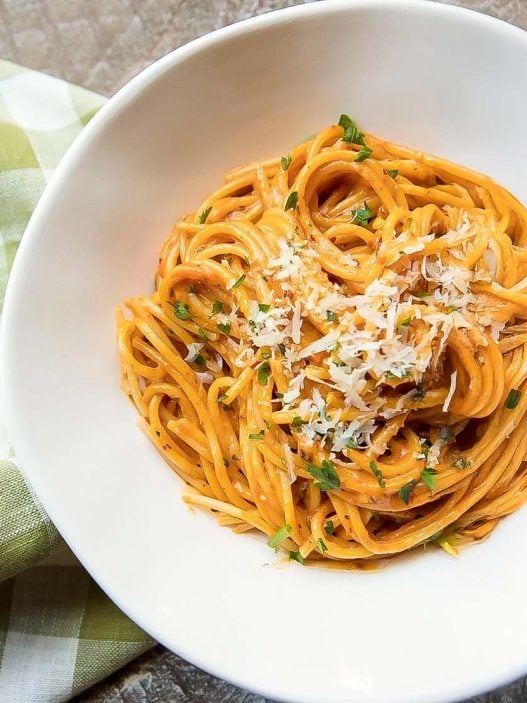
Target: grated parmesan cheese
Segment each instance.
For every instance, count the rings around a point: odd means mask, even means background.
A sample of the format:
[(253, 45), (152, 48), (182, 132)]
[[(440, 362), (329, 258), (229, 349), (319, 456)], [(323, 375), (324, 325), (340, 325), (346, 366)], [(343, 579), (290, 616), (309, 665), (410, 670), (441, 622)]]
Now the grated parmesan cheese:
[(188, 361), (192, 362), (196, 359), (204, 345), (203, 343), (192, 343), (187, 346), (187, 354), (184, 361)]
[(458, 371), (454, 371), (451, 375), (450, 384), (450, 388), (442, 407), (443, 412), (447, 412), (456, 389), (457, 375)]

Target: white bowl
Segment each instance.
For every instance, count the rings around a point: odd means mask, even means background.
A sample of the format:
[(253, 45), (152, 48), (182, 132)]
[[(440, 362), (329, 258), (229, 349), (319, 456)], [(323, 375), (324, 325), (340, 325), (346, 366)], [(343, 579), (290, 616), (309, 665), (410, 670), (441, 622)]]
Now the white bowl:
[(127, 296), (151, 290), (158, 252), (173, 222), (219, 184), (226, 170), (249, 160), (286, 152), (292, 144), (348, 112), (371, 132), (437, 153), (489, 173), (526, 201), (527, 34), (501, 22), (460, 9), (420, 1), (350, 0), (303, 5), (232, 26), (180, 48), (139, 75), (103, 108), (69, 152), (35, 212), (16, 259), (6, 299), (2, 341), (4, 407), (12, 440), (29, 478), (56, 525), (88, 570), (124, 611), (163, 644), (208, 671), (274, 699), (299, 702), (428, 703), (450, 701), (499, 684), (527, 672), (527, 610), (525, 606), (527, 515), (524, 509), (506, 520), (485, 544), (465, 550), (458, 561), (438, 551), (367, 574), (308, 569), (295, 564), (276, 566), (274, 554), (256, 537), (235, 535), (202, 512), (191, 512), (180, 499), (181, 485), (136, 426), (135, 411), (120, 391), (113, 309)]

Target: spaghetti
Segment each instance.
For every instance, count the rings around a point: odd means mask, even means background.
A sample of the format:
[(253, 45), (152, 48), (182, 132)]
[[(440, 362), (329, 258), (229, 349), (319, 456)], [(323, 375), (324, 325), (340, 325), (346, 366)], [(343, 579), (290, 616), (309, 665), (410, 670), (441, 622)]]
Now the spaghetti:
[(215, 512), (221, 524), (240, 532), (256, 530), (266, 534), (270, 545), (302, 563), (359, 565), (433, 542), (456, 554), (458, 544), (484, 539), (503, 518), (527, 499), (525, 414), (527, 409), (527, 209), (488, 177), (441, 159), (363, 133), (346, 114), (340, 121), (295, 147), (290, 154), (239, 168), (192, 214), (178, 222), (162, 248), (154, 293), (126, 301), (127, 314), (118, 313), (118, 340), (124, 388), (137, 408), (145, 432), (168, 463), (187, 484), (184, 500)]

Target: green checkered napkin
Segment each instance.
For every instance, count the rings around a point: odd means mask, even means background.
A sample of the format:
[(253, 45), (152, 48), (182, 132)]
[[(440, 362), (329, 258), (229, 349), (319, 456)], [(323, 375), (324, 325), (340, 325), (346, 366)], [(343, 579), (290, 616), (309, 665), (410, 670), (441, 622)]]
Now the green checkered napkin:
[[(153, 644), (151, 639), (119, 611), (90, 578), (66, 547), (20, 470), (15, 456), (0, 425), (0, 702), (5, 703), (61, 702), (107, 675)], [(0, 307), (3, 300), (6, 283), (18, 244), (37, 201), (66, 149), (105, 100), (101, 97), (48, 76), (0, 61)]]

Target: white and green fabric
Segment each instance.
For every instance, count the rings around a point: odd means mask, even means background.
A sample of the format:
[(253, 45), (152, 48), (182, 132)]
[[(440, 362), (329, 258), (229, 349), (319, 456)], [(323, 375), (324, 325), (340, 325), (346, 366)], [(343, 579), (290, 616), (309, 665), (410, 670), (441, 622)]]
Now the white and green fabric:
[[(43, 703), (63, 701), (104, 677), (152, 645), (152, 640), (116, 608), (92, 580), (67, 548), (22, 473), (2, 427), (0, 405), (0, 701), (7, 703)], [(5, 288), (17, 247), (34, 207), (64, 152), (105, 100), (101, 97), (52, 77), (0, 61), (0, 307), (3, 301)]]

